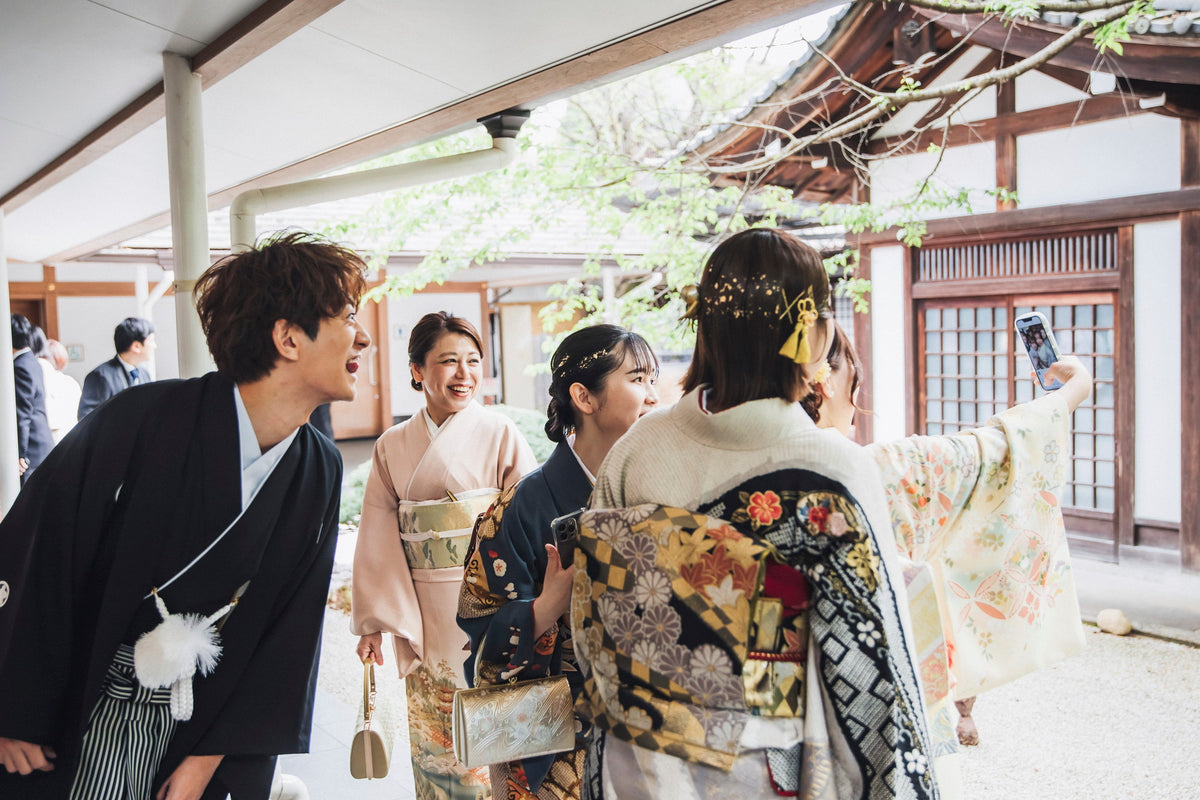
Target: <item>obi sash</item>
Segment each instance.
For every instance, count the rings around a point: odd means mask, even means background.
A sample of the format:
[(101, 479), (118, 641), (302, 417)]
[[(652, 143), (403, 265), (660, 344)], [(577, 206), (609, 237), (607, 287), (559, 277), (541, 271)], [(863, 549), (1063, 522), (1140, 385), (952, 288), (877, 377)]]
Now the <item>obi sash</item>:
[(463, 566), (469, 551), (470, 537), (476, 518), (489, 509), (499, 495), (499, 489), (486, 488), (460, 493), (455, 500), (441, 499), (433, 501), (400, 502), (397, 512), (400, 533), (408, 564), (410, 569), (437, 569)]
[[(937, 798), (927, 765), (929, 744), (918, 682), (899, 623), (903, 611), (883, 569), (866, 516), (848, 495), (827, 489), (740, 492), (741, 508), (725, 507), (727, 519), (682, 509), (650, 504), (620, 509), (588, 511), (582, 517), (571, 611), (576, 651), (585, 680), (577, 708), (609, 734), (640, 747), (728, 771), (741, 749), (741, 734), (752, 716), (805, 718), (827, 699), (832, 719), (849, 751), (848, 760), (864, 779), (864, 797)], [(783, 592), (773, 599), (766, 587), (802, 580), (812, 594), (800, 600)], [(780, 625), (802, 601), (807, 619), (801, 626)], [(808, 678), (822, 698), (808, 697)], [(792, 569), (792, 580), (772, 572)], [(771, 513), (754, 514), (769, 501)]]

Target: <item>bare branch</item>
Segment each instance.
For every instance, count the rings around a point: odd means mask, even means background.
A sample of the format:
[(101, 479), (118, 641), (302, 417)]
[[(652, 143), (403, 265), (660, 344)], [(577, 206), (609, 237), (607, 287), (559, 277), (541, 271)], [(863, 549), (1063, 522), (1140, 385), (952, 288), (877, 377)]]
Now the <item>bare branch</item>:
[[(942, 12), (960, 14), (988, 14), (1005, 13), (1005, 3), (998, 0), (987, 0), (983, 2), (964, 2), (960, 0), (903, 0), (907, 5)], [(1089, 11), (1110, 9), (1122, 4), (1119, 0), (1050, 0), (1035, 4), (1038, 11), (1071, 12), (1081, 13)], [(879, 3), (887, 0), (874, 0)]]
[(942, 98), (1010, 81), (1048, 61), (1084, 37), (1093, 28), (1099, 27), (1122, 17), (1133, 7), (1134, 3), (1126, 2), (1109, 7), (1106, 13), (1097, 19), (1085, 20), (1034, 54), (1009, 66), (940, 86), (894, 92), (873, 92), (870, 104), (852, 111), (837, 123), (805, 137), (794, 137), (773, 156), (763, 156), (729, 167), (709, 166), (709, 171), (714, 174), (734, 174), (768, 168), (783, 159), (813, 145), (831, 141), (865, 128), (880, 119), (911, 103)]

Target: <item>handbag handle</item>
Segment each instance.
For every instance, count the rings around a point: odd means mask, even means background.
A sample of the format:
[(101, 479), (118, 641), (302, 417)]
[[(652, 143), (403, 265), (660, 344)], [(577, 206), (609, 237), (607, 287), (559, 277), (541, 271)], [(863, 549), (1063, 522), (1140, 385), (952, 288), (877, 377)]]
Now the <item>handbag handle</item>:
[(376, 690), (374, 671), (374, 662), (369, 656), (364, 662), (363, 698), (364, 718), (364, 724), (369, 724), (373, 714), (375, 704)]

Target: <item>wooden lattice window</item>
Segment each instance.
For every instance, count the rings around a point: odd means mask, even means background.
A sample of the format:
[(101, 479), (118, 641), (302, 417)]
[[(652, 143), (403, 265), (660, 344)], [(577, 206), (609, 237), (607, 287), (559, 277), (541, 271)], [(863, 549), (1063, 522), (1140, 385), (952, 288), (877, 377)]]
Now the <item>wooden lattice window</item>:
[(953, 433), (976, 426), (1010, 405), (1009, 352), (1007, 342), (1009, 311), (1005, 305), (929, 305), (923, 311), (924, 369), (924, 389), (922, 401), (925, 434)]
[(1118, 235), (1114, 228), (1053, 237), (923, 247), (914, 251), (916, 266), (914, 279), (917, 283), (1005, 278), (1021, 278), (1076, 274), (1116, 272), (1118, 268)]
[[(1064, 301), (1056, 299), (1050, 305), (1025, 305), (1016, 307), (1016, 315), (1035, 310), (1040, 311), (1050, 320), (1061, 348), (1079, 357), (1092, 373), (1094, 380), (1093, 394), (1074, 413), (1072, 423), (1072, 467), (1070, 481), (1063, 499), (1066, 506), (1105, 512), (1114, 512), (1116, 483), (1116, 411), (1114, 377), (1115, 340), (1114, 302), (1110, 294)], [(1028, 360), (1018, 338), (1014, 335), (1014, 347), (1017, 364), (1014, 374), (1021, 376), (1015, 388), (1016, 402), (1024, 402), (1041, 393), (1029, 376)]]

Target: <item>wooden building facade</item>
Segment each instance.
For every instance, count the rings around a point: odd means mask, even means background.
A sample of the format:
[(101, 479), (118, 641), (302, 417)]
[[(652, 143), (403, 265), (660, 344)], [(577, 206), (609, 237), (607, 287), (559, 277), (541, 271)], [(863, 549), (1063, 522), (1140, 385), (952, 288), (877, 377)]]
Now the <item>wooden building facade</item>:
[[(930, 213), (921, 247), (904, 246), (892, 231), (859, 237), (860, 276), (872, 279), (871, 312), (855, 320), (855, 339), (868, 371), (866, 406), (874, 412), (859, 419), (860, 438), (879, 441), (914, 433), (950, 433), (981, 423), (997, 411), (1035, 396), (1028, 361), (1012, 330), (1014, 317), (1038, 309), (1050, 319), (1063, 350), (1078, 355), (1094, 372), (1095, 390), (1073, 419), (1072, 476), (1063, 504), (1074, 549), (1103, 559), (1144, 558), (1171, 568), (1200, 572), (1200, 408), (1192, 390), (1200, 386), (1200, 348), (1191, 334), (1200, 312), (1200, 50), (1200, 35), (1146, 34), (1126, 43), (1124, 56), (1099, 61), (1088, 39), (1020, 78), (972, 95), (914, 103), (854, 139), (787, 158), (759, 178), (791, 188), (799, 200), (823, 202), (902, 202), (915, 184), (928, 180), (948, 190), (966, 189), (973, 209)], [(976, 75), (1028, 56), (1066, 29), (1057, 22), (1040, 20), (1004, 27), (997, 21), (861, 2), (848, 8), (818, 45), (853, 81), (890, 90), (908, 78), (928, 87)], [(864, 98), (846, 87), (827, 60), (811, 57), (780, 82), (750, 118), (713, 134), (697, 153), (711, 163), (731, 164), (770, 149), (781, 128), (799, 136), (846, 117)], [(1108, 64), (1111, 74), (1097, 74), (1097, 63)]]

